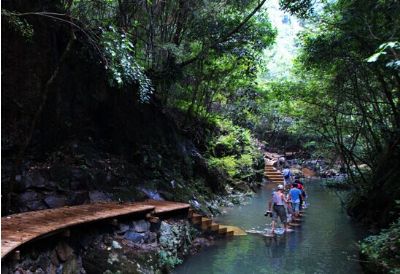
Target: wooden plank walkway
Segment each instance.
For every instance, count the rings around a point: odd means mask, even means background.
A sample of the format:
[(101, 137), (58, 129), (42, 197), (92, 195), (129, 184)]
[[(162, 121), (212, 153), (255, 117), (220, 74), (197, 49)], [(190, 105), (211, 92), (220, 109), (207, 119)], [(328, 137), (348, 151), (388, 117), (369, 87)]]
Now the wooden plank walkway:
[(1, 218), (1, 259), (20, 246), (33, 240), (67, 228), (96, 221), (128, 215), (152, 213), (159, 214), (185, 209), (189, 209), (189, 204), (164, 201), (147, 200), (143, 202), (127, 203), (120, 204), (115, 202), (97, 203), (43, 210), (28, 212), (7, 216)]

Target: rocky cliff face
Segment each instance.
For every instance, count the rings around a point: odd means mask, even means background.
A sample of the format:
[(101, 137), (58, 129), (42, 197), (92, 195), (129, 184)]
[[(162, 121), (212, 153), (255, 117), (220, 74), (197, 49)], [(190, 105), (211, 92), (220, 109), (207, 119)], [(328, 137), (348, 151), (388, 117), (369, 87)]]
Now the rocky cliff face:
[[(3, 78), (2, 109), (2, 172), (3, 214), (86, 203), (101, 200), (139, 200), (147, 197), (186, 201), (192, 201), (196, 204), (204, 205), (206, 201), (214, 199), (216, 194), (225, 194), (225, 176), (215, 169), (210, 168), (202, 155), (205, 143), (193, 142), (191, 136), (183, 132), (155, 97), (147, 104), (137, 103), (137, 87), (130, 86), (118, 91), (108, 86), (103, 67), (98, 63), (98, 56), (93, 56), (83, 37), (78, 37), (66, 53), (69, 41), (68, 30), (64, 24), (46, 24), (36, 18), (28, 18), (34, 29), (33, 37), (25, 37), (5, 22), (2, 26), (2, 32), (7, 43), (3, 47)], [(206, 130), (206, 125), (197, 125), (199, 131)], [(174, 117), (182, 115), (175, 111)]]

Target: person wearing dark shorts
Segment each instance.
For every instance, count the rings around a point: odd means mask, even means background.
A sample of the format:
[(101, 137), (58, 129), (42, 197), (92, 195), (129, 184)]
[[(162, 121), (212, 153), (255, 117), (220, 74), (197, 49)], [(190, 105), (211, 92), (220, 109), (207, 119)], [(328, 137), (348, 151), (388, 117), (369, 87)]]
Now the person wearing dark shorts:
[(291, 231), (288, 229), (287, 222), (287, 217), (286, 213), (285, 204), (287, 204), (287, 201), (283, 192), (284, 188), (284, 186), (282, 185), (278, 185), (277, 190), (272, 193), (272, 201), (269, 202), (269, 209), (270, 213), (272, 210), (272, 233), (276, 232), (275, 231), (276, 222), (278, 221), (278, 216), (283, 224), (286, 232), (287, 232)]

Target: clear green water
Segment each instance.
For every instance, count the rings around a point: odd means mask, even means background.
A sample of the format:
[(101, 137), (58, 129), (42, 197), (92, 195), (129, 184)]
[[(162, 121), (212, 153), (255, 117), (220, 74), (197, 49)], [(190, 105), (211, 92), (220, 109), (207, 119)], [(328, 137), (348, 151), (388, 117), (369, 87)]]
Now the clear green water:
[[(306, 184), (309, 196), (308, 200), (309, 206), (306, 210), (303, 224), (293, 232), (282, 236), (270, 238), (257, 234), (250, 234), (246, 236), (237, 236), (230, 239), (217, 240), (215, 245), (204, 249), (200, 253), (186, 259), (184, 263), (176, 268), (174, 273), (178, 274), (217, 273), (241, 274), (264, 273), (363, 273), (358, 261), (358, 252), (356, 244), (362, 237), (362, 231), (353, 224), (340, 205), (340, 200), (334, 192), (320, 186), (317, 181)], [(246, 230), (251, 229), (263, 230), (270, 225), (271, 219), (263, 216), (266, 207), (266, 203), (271, 194), (271, 185), (266, 185), (247, 205), (230, 208), (226, 214), (217, 218), (216, 221), (222, 224), (236, 225)]]

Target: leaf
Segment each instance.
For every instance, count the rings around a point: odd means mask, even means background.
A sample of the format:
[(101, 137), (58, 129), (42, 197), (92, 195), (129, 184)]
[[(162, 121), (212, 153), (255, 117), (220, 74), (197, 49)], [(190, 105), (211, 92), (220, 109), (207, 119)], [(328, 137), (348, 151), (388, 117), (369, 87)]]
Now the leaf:
[(381, 55), (386, 55), (386, 52), (378, 52), (374, 54), (367, 59), (367, 62), (372, 63), (372, 62), (376, 62), (378, 60)]

